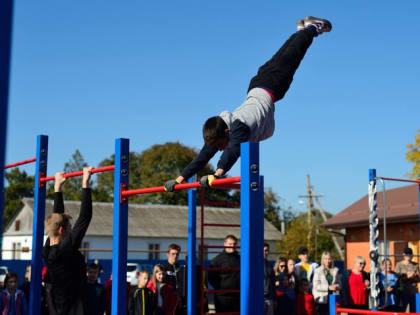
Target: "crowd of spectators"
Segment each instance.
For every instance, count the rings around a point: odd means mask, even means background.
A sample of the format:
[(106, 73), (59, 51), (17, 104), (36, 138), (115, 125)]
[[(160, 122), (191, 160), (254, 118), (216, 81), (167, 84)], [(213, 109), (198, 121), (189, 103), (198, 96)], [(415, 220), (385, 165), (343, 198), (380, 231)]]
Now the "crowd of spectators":
[[(357, 255), (351, 269), (341, 271), (335, 266), (332, 255), (328, 252), (322, 253), (319, 265), (309, 260), (310, 253), (304, 246), (297, 251), (299, 262), (295, 263), (294, 259), (279, 256), (273, 264), (268, 260), (270, 249), (269, 244), (265, 243), (263, 252), (264, 262), (264, 315), (290, 315), (329, 315), (329, 295), (334, 294), (339, 296), (341, 306), (360, 309), (369, 309), (370, 274), (365, 271), (366, 261), (363, 257)], [(178, 264), (181, 247), (172, 243), (167, 249), (167, 263), (154, 265), (153, 274), (146, 270), (140, 271), (138, 275), (138, 285), (134, 287), (127, 283), (127, 314), (132, 315), (186, 315), (186, 300), (185, 291), (181, 289), (185, 284), (185, 267)], [(405, 248), (403, 254), (403, 260), (398, 262), (394, 272), (391, 259), (382, 260), (380, 275), (380, 309), (396, 312), (415, 312), (414, 307), (417, 284), (420, 280), (418, 265), (412, 261), (413, 254), (411, 248)], [(224, 241), (224, 250), (211, 260), (205, 286), (215, 290), (213, 301), (216, 313), (240, 311), (240, 255), (236, 249), (238, 240), (234, 235), (227, 235)], [(110, 303), (112, 280), (107, 280), (103, 286), (98, 280), (102, 268), (97, 260), (87, 266), (85, 276), (83, 312), (76, 299), (77, 314), (102, 315), (111, 313)], [(0, 297), (0, 314), (28, 315), (30, 276), (30, 266), (28, 266), (25, 275), (25, 280), (18, 289), (18, 275), (12, 271), (6, 275), (4, 288)], [(60, 312), (55, 306), (54, 287), (47, 271), (43, 270), (42, 314), (58, 315), (71, 313)], [(208, 312), (208, 304), (204, 309)]]
[[(64, 205), (61, 187), (66, 180), (63, 172), (55, 174), (54, 193), (54, 211), (45, 219), (45, 229), (48, 236), (43, 249), (43, 256), (46, 267), (42, 270), (42, 314), (57, 315), (102, 315), (111, 313), (111, 297), (112, 279), (106, 280), (104, 286), (97, 280), (103, 269), (97, 260), (86, 267), (85, 259), (79, 249), (92, 217), (92, 202), (89, 184), (92, 167), (83, 168), (81, 208), (80, 213), (73, 227), (70, 222), (71, 217), (64, 212)], [(329, 294), (339, 295), (341, 306), (364, 309), (369, 308), (370, 275), (365, 271), (366, 259), (357, 255), (351, 269), (341, 271), (335, 266), (331, 253), (327, 252), (322, 253), (320, 264), (310, 261), (308, 248), (302, 247), (297, 251), (298, 261), (288, 257), (278, 257), (273, 266), (268, 259), (270, 248), (266, 242), (263, 249), (264, 265), (264, 315), (329, 315)], [(143, 270), (138, 273), (138, 285), (133, 288), (128, 282), (126, 287), (127, 293), (127, 311), (129, 315), (186, 315), (186, 266), (180, 266), (178, 260), (181, 250), (180, 245), (172, 244), (167, 249), (167, 263), (154, 266), (152, 276), (148, 270)], [(240, 311), (240, 255), (237, 250), (238, 238), (231, 234), (224, 239), (223, 251), (211, 260), (210, 267), (202, 284), (202, 277), (198, 276), (197, 289), (207, 288), (213, 293), (213, 303), (216, 313), (234, 313)], [(415, 312), (415, 297), (420, 279), (418, 264), (412, 261), (413, 253), (410, 248), (404, 248), (403, 260), (398, 262), (393, 271), (391, 260), (387, 259), (382, 262), (379, 275), (380, 283), (380, 308), (393, 311), (406, 311)], [(25, 281), (18, 289), (18, 275), (11, 271), (5, 277), (4, 288), (0, 293), (0, 315), (28, 315), (30, 276), (31, 270), (28, 266), (25, 276)], [(204, 300), (205, 305), (198, 304), (198, 311), (209, 309), (207, 295)], [(197, 302), (201, 302), (201, 294), (197, 294)]]

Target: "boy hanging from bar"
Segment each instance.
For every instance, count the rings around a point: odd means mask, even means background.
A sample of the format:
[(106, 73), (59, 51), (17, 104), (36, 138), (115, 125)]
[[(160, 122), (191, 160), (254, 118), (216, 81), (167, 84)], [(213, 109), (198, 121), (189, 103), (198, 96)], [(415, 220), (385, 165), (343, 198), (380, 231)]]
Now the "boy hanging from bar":
[(80, 214), (73, 228), (70, 223), (71, 215), (64, 213), (64, 205), (61, 187), (65, 181), (64, 172), (56, 173), (54, 187), (55, 192), (53, 213), (48, 216), (45, 221), (45, 229), (48, 235), (46, 242), (43, 249), (43, 257), (51, 277), (54, 306), (56, 310), (57, 315), (82, 315), (86, 314), (87, 282), (85, 257), (78, 250), (84, 237), (90, 223), (92, 216), (92, 207), (91, 190), (89, 187), (89, 182), (91, 175), (92, 167), (85, 167), (83, 170), (82, 187), (82, 197)]
[(269, 61), (259, 68), (257, 75), (252, 78), (248, 90), (246, 101), (232, 113), (225, 111), (218, 116), (210, 117), (203, 126), (203, 136), (205, 144), (199, 153), (177, 178), (166, 182), (164, 186), (166, 191), (173, 192), (176, 185), (186, 180), (203, 168), (218, 151), (223, 151), (214, 175), (203, 176), (200, 181), (202, 187), (210, 187), (212, 181), (228, 172), (240, 156), (240, 144), (247, 141), (258, 142), (273, 136), (275, 124), (274, 118), (275, 102), (283, 98), (290, 86), (295, 72), (314, 38), (323, 33), (331, 31), (332, 26), (329, 20), (308, 16), (304, 19), (298, 20), (297, 25), (297, 32), (292, 35)]

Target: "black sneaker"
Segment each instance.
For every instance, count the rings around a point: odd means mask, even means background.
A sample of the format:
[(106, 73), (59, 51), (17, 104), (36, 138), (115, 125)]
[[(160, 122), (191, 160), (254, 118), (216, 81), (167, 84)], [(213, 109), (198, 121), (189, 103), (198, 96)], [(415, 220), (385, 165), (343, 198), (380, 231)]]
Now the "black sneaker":
[(310, 26), (314, 26), (319, 34), (321, 34), (325, 32), (330, 32), (332, 28), (332, 24), (328, 20), (311, 16), (307, 16), (304, 20), (304, 27), (306, 28)]

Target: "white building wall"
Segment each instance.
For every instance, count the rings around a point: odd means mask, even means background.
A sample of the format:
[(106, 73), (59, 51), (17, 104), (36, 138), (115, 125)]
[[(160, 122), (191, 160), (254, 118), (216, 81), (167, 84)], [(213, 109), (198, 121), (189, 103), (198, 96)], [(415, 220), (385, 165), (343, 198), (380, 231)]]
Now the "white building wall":
[[(158, 259), (167, 260), (166, 251), (170, 244), (174, 243), (180, 246), (182, 251), (187, 251), (188, 244), (187, 239), (149, 238), (128, 238), (128, 242), (127, 249), (144, 250), (149, 250), (149, 244), (158, 244), (159, 248), (165, 252), (158, 253)], [(83, 242), (88, 242), (89, 249), (112, 249), (112, 237), (100, 237), (86, 236)], [(112, 252), (101, 252), (93, 251), (88, 253), (88, 259), (112, 259)], [(149, 259), (149, 253), (128, 252), (127, 256), (129, 260), (145, 259), (145, 260)], [(218, 240), (207, 240), (205, 245), (223, 245), (223, 239)], [(211, 259), (216, 256), (218, 252), (222, 251), (222, 249), (211, 249), (208, 251), (215, 252), (208, 254), (208, 259)], [(199, 252), (200, 240), (197, 238), (197, 255)], [(185, 254), (181, 252), (180, 258), (181, 260), (185, 259)]]
[[(4, 236), (2, 246), (2, 258), (7, 260), (12, 259), (31, 260), (32, 256), (32, 236)], [(158, 259), (167, 260), (166, 251), (169, 245), (173, 243), (177, 244), (181, 247), (182, 251), (187, 251), (188, 244), (187, 239), (149, 238), (128, 238), (128, 249), (134, 249), (149, 250), (149, 244), (158, 244), (160, 249), (165, 251), (158, 254)], [(87, 236), (83, 239), (82, 246), (91, 249), (112, 249), (112, 237)], [(107, 252), (94, 251), (87, 254), (88, 259), (112, 259), (112, 252), (107, 251)], [(129, 252), (127, 256), (128, 260), (149, 259), (149, 253), (137, 253)], [(27, 247), (31, 250), (28, 252), (21, 252), (19, 253), (5, 250), (13, 249), (13, 244), (20, 244), (20, 248)], [(206, 259), (212, 259), (223, 250), (218, 248), (216, 249), (210, 249)], [(223, 245), (223, 239), (217, 240), (211, 239), (207, 239), (204, 245)], [(200, 238), (198, 237), (196, 242), (197, 246), (197, 255), (199, 255)], [(180, 258), (181, 260), (185, 259), (185, 254), (181, 253)], [(44, 244), (47, 237), (44, 235)]]

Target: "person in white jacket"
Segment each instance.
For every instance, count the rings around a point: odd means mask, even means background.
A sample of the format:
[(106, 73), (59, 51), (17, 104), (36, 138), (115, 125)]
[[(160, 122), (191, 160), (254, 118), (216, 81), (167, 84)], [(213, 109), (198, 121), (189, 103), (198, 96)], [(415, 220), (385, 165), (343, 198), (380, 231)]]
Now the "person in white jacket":
[(312, 291), (315, 301), (316, 309), (318, 315), (329, 315), (329, 294), (337, 294), (341, 288), (341, 279), (338, 268), (334, 266), (333, 258), (329, 252), (323, 252), (321, 259), (321, 266), (315, 269), (313, 280), (313, 286)]

